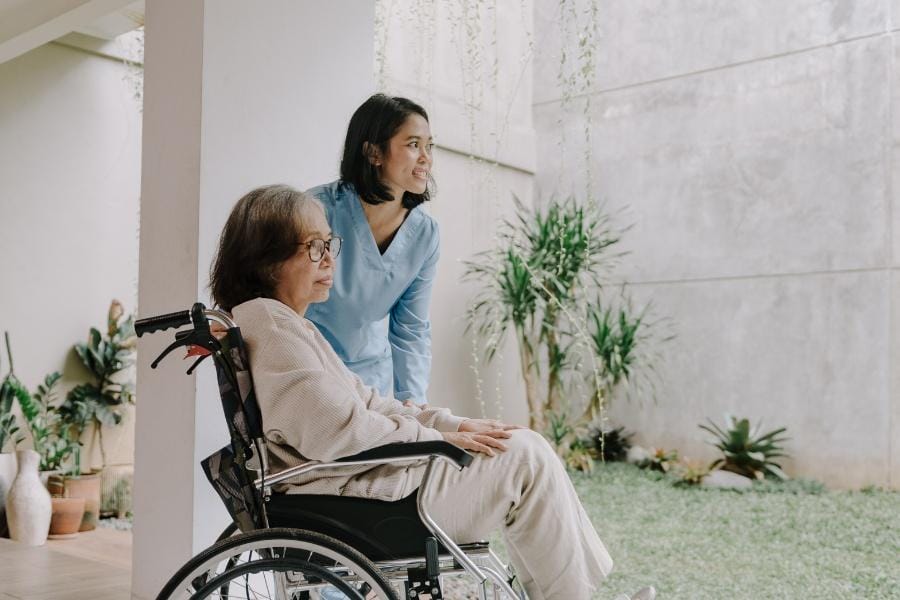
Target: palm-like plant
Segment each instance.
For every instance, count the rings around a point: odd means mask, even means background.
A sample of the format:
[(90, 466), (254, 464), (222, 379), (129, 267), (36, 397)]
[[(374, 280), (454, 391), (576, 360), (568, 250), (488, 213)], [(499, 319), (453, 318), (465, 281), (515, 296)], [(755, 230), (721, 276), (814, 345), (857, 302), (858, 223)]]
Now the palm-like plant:
[(782, 480), (789, 479), (781, 467), (774, 459), (787, 456), (782, 445), (788, 438), (782, 435), (787, 430), (783, 427), (761, 434), (761, 422), (753, 428), (747, 418), (738, 419), (731, 415), (726, 415), (726, 426), (722, 428), (709, 419), (709, 426), (701, 424), (700, 428), (712, 434), (716, 439), (711, 443), (725, 455), (711, 464), (712, 469), (719, 467), (726, 470), (760, 480), (770, 475)]
[[(567, 411), (563, 397), (564, 374), (571, 366), (570, 356), (578, 324), (573, 322), (581, 319), (586, 290), (600, 286), (599, 275), (603, 270), (603, 262), (616, 257), (608, 249), (620, 240), (610, 227), (607, 218), (592, 207), (586, 207), (570, 199), (560, 202), (551, 202), (545, 210), (529, 210), (516, 199), (516, 218), (504, 224), (498, 248), (478, 254), (475, 260), (466, 263), (466, 279), (478, 279), (483, 285), (468, 313), (470, 326), (486, 341), (486, 357), (490, 360), (502, 342), (508, 328), (515, 329), (529, 410), (529, 425), (535, 430), (544, 430), (549, 414), (560, 414)], [(546, 377), (542, 385), (541, 378), (543, 365), (546, 369)]]
[[(622, 254), (614, 250), (623, 232), (612, 229), (609, 218), (590, 203), (586, 206), (570, 198), (563, 201), (552, 201), (543, 209), (530, 210), (515, 199), (515, 218), (502, 224), (497, 248), (477, 254), (474, 260), (466, 263), (465, 279), (476, 280), (482, 285), (468, 311), (468, 328), (484, 341), (487, 361), (493, 358), (510, 328), (515, 332), (528, 406), (530, 428), (544, 432), (557, 447), (574, 448), (574, 442), (557, 440), (561, 417), (571, 431), (584, 431), (616, 388), (639, 382), (651, 382), (653, 356), (643, 348), (652, 344), (654, 326), (646, 317), (646, 310), (635, 313), (628, 302), (607, 302), (599, 296), (604, 277)], [(586, 379), (588, 392), (583, 392)]]

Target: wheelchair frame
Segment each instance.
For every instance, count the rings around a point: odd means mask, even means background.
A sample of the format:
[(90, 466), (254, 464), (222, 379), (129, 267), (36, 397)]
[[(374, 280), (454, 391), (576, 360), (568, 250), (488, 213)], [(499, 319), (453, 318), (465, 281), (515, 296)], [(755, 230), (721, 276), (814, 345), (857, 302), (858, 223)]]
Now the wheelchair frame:
[[(260, 413), (255, 397), (246, 349), (238, 326), (228, 314), (197, 303), (188, 310), (138, 320), (135, 324), (137, 336), (192, 324), (192, 328), (176, 332), (175, 339), (150, 365), (154, 368), (173, 350), (182, 346), (199, 346), (208, 351), (186, 371), (190, 375), (207, 356), (213, 356), (220, 385), (220, 396), (232, 443), (204, 461), (204, 470), (234, 520), (215, 544), (193, 558), (177, 572), (157, 598), (175, 598), (180, 584), (189, 583), (192, 598), (204, 597), (201, 592), (214, 589), (232, 573), (262, 565), (280, 573), (275, 597), (291, 600), (296, 593), (330, 585), (347, 594), (346, 581), (371, 589), (378, 578), (366, 573), (373, 565), (389, 584), (405, 583), (406, 598), (418, 598), (422, 594), (441, 599), (440, 575), (466, 573), (476, 581), (481, 600), (504, 598), (508, 600), (527, 600), (525, 593), (512, 588), (513, 573), (490, 548), (486, 541), (459, 546), (442, 530), (428, 510), (425, 499), (437, 461), (445, 461), (463, 470), (472, 460), (472, 455), (447, 442), (414, 442), (385, 445), (330, 462), (311, 461), (274, 474), (270, 472)], [(317, 470), (347, 467), (426, 463), (426, 470), (417, 492), (416, 505), (420, 521), (435, 538), (426, 540), (425, 556), (371, 562), (355, 548), (316, 532), (284, 528), (270, 528), (266, 508), (275, 484)], [(241, 563), (234, 557), (241, 544), (253, 546), (261, 560)], [(332, 567), (326, 572), (311, 557), (315, 555), (354, 565), (350, 567)], [(203, 564), (213, 564), (220, 555), (227, 562), (224, 571), (203, 572)], [(289, 557), (288, 548), (300, 547), (310, 555), (305, 561)], [(223, 471), (230, 481), (219, 481), (211, 471), (213, 463), (226, 465)], [(304, 573), (305, 585), (293, 586), (291, 566)], [(211, 320), (227, 328), (223, 338), (212, 335), (209, 325)], [(355, 575), (341, 584), (335, 577), (345, 577), (352, 571)], [(438, 541), (448, 553), (438, 554)], [(409, 581), (413, 573), (420, 574), (416, 582)], [(274, 540), (286, 542), (282, 545), (267, 542)], [(218, 462), (227, 452), (226, 463)], [(237, 528), (244, 532), (231, 537)]]

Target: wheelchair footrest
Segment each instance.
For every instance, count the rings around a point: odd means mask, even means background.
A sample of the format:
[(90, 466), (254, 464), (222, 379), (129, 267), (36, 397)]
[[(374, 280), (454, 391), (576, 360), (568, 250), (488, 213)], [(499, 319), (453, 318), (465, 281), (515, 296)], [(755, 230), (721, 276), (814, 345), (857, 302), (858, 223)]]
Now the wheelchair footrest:
[(431, 600), (443, 599), (440, 581), (440, 570), (437, 539), (430, 537), (425, 540), (425, 552), (426, 564), (425, 568), (407, 568), (407, 576), (406, 590), (407, 598), (418, 599), (421, 594), (427, 594)]

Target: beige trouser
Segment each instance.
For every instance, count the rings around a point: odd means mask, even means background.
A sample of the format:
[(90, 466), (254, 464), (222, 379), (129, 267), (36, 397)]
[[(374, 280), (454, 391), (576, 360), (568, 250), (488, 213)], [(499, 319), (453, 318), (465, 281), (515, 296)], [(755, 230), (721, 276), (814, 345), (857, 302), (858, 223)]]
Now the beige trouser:
[(529, 430), (515, 430), (506, 442), (508, 450), (491, 457), (478, 453), (470, 466), (461, 471), (443, 461), (437, 464), (425, 499), (429, 512), (441, 528), (459, 544), (485, 539), (491, 531), (502, 527), (512, 563), (531, 600), (590, 600), (593, 591), (612, 569), (612, 560), (589, 520), (560, 461), (548, 443), (541, 435)]

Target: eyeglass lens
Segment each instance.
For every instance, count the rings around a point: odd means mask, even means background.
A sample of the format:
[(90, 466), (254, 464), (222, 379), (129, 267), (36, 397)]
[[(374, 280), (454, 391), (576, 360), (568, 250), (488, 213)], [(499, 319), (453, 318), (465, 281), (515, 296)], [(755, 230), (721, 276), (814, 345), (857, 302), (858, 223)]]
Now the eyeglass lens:
[(337, 257), (341, 248), (342, 239), (339, 237), (333, 237), (329, 240), (315, 239), (309, 242), (310, 261), (317, 262), (323, 258), (326, 248), (330, 251), (332, 258)]

